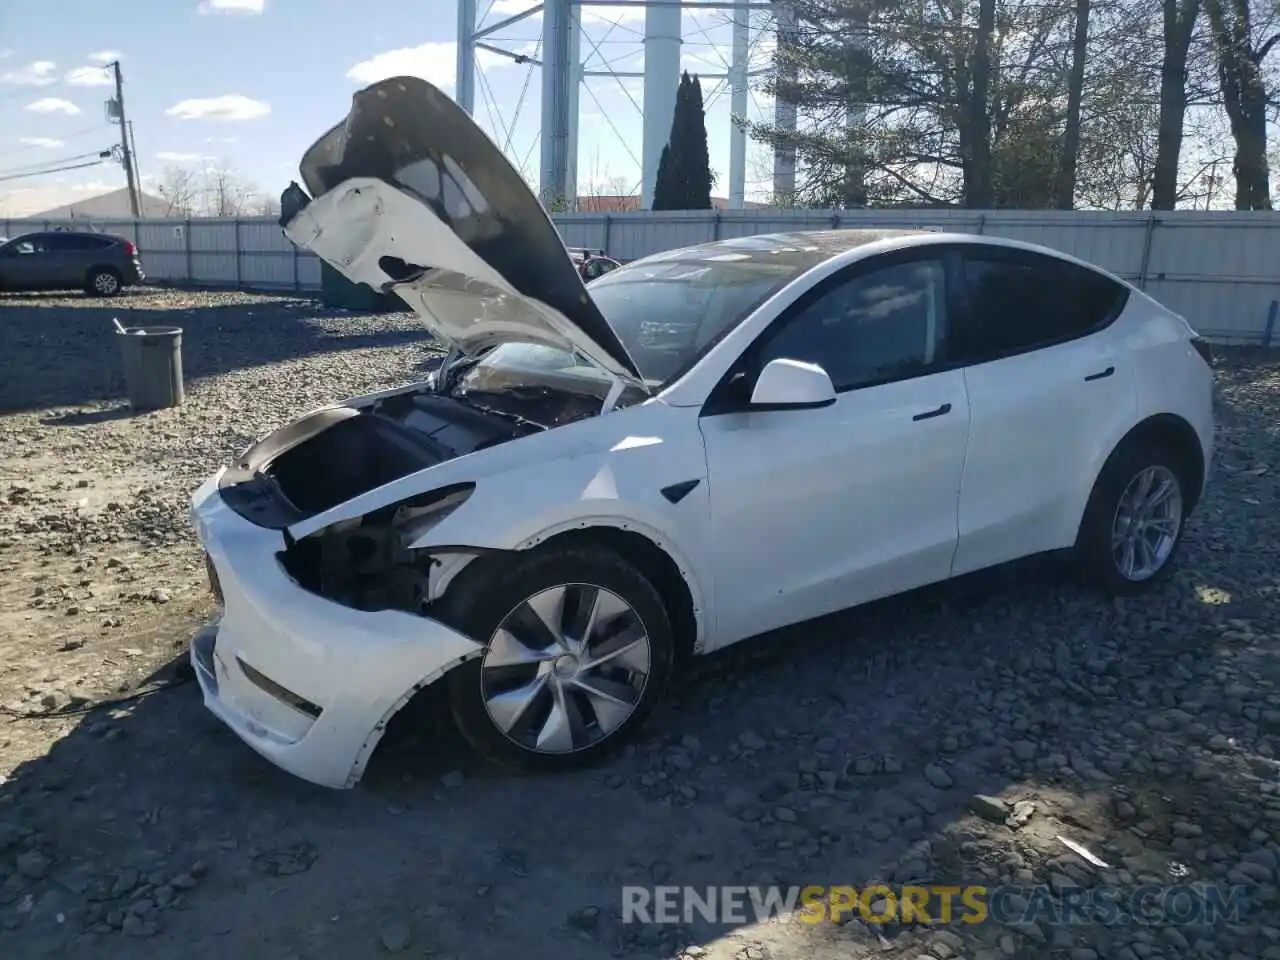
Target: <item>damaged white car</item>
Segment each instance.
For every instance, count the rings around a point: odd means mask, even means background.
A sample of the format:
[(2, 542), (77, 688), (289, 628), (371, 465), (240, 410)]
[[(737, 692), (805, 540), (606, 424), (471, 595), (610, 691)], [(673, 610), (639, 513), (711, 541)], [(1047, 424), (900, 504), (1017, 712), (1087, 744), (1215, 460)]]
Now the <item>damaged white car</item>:
[(356, 784), (388, 721), (424, 686), (443, 683), (458, 727), (486, 756), (557, 770), (598, 757), (633, 733), (685, 659), (799, 621), (1035, 553), (1073, 549), (1082, 571), (1110, 592), (1138, 592), (1164, 577), (1207, 475), (1212, 439), (1210, 351), (1183, 320), (1117, 277), (1045, 248), (991, 238), (923, 232), (830, 231), (748, 237), (695, 246), (637, 260), (585, 285), (554, 227), (515, 169), (457, 105), (423, 80), (396, 77), (356, 93), (350, 115), (309, 149), (281, 206), (285, 233), (354, 281), (395, 292), (415, 310), (449, 354), (428, 381), (318, 410), (264, 438), (195, 491), (192, 512), (223, 614), (193, 641), (192, 657), (206, 705), (254, 749), (291, 773), (332, 788)]

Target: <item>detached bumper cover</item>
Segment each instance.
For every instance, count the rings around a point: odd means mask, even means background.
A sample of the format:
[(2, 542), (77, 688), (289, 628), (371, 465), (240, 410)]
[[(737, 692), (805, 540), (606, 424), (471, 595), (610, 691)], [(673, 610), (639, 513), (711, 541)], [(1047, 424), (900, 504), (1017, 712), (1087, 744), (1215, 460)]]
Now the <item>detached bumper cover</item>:
[(286, 573), (275, 555), (285, 547), (281, 533), (252, 524), (226, 506), (218, 492), (219, 472), (193, 494), (191, 515), (222, 594), (223, 613), (218, 623), (192, 639), (191, 658), (206, 706), (255, 751), (286, 771), (317, 784), (339, 789), (356, 785), (389, 719), (413, 694), (483, 648), (469, 638), (433, 620), (398, 611), (360, 612), (302, 590)]

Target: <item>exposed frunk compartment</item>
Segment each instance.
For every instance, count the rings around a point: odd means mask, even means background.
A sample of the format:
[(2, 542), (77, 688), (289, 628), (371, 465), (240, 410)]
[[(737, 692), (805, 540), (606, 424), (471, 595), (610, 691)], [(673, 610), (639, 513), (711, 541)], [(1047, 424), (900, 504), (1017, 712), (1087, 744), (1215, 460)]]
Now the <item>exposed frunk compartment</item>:
[(262, 472), (275, 482), (281, 494), (298, 510), (307, 515), (313, 515), (341, 504), (354, 497), (440, 462), (422, 435), (381, 417), (365, 415), (348, 418), (335, 424), (320, 434), (284, 452), (271, 461)]

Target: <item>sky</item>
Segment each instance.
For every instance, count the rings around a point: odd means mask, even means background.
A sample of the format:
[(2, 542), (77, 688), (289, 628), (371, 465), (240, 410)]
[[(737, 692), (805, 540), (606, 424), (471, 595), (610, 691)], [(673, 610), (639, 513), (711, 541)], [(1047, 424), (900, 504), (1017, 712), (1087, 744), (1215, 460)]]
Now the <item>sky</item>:
[[(90, 0), (0, 4), (0, 218), (24, 216), (124, 186), (125, 174), (119, 162), (30, 176), (53, 167), (88, 163), (119, 140), (119, 127), (106, 121), (105, 103), (112, 95), (110, 61), (121, 63), (127, 116), (133, 125), (144, 191), (156, 192), (169, 165), (226, 166), (273, 196), (297, 176), (297, 161), (307, 146), (346, 114), (351, 94), (364, 85), (394, 74), (420, 75), (451, 94), (455, 82), (455, 0), (130, 0), (123, 6)], [(580, 93), (579, 188), (598, 193), (639, 192), (642, 84), (638, 78), (587, 78)], [(494, 53), (479, 52), (475, 118), (533, 183), (538, 177), (539, 70)], [(682, 65), (703, 77), (710, 153), (719, 196), (726, 194), (730, 119), (726, 82), (708, 75), (726, 73), (730, 39), (728, 11), (693, 9), (684, 11)], [(643, 8), (590, 6), (582, 9), (585, 69), (639, 72), (643, 64)], [(486, 42), (514, 53), (535, 54), (541, 30), (540, 14), (492, 34)], [(481, 28), (534, 6), (534, 0), (477, 0)], [(747, 197), (759, 196), (766, 185), (767, 152), (753, 144), (748, 148)], [(769, 41), (768, 30), (753, 31), (752, 67), (764, 65)], [(753, 92), (747, 116), (766, 117), (772, 106)]]

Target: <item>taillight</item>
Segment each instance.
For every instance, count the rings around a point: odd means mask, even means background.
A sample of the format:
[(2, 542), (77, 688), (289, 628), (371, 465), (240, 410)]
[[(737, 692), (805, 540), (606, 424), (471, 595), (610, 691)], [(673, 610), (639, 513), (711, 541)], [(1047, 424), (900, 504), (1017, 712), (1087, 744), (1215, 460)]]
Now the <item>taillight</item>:
[(125, 239), (124, 244), (126, 252), (130, 256), (136, 256), (138, 251), (136, 245), (131, 241)]
[(1205, 339), (1198, 337), (1191, 338), (1191, 344), (1206, 363), (1212, 365), (1213, 360), (1213, 356), (1211, 344)]

